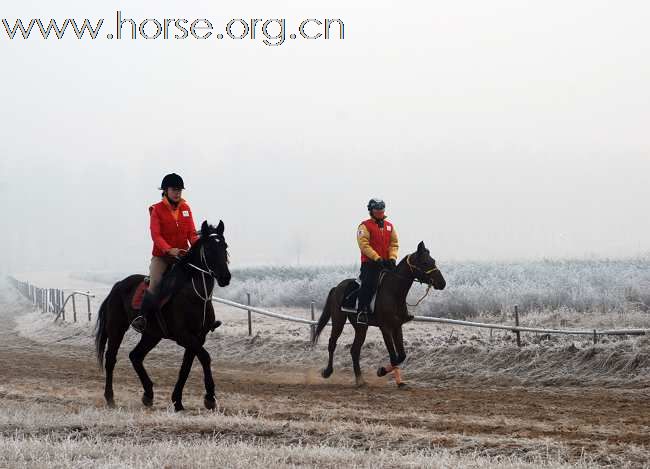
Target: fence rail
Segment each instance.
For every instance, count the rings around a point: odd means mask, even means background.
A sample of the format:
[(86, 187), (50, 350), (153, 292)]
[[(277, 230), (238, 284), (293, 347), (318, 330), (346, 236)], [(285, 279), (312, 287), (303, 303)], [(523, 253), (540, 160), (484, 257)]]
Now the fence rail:
[(66, 295), (63, 289), (45, 288), (38, 287), (28, 282), (20, 281), (10, 276), (9, 280), (18, 291), (31, 301), (34, 306), (39, 308), (42, 313), (52, 313), (56, 315), (54, 321), (59, 319), (66, 320), (66, 306), (71, 299), (72, 305), (73, 322), (77, 322), (77, 312), (76, 296), (86, 297), (86, 309), (88, 321), (92, 320), (92, 314), (90, 298), (96, 296), (89, 291), (73, 290)]
[[(522, 346), (518, 336), (522, 332), (541, 333), (548, 334), (581, 335), (590, 335), (596, 343), (599, 336), (610, 335), (645, 335), (650, 333), (650, 329), (616, 329), (598, 330), (594, 329), (590, 330), (572, 329), (556, 329), (529, 327), (519, 325), (518, 307), (515, 304), (515, 313), (516, 325), (495, 324), (426, 316), (415, 316), (413, 322), (439, 323), (463, 326), (501, 330), (506, 330), (515, 333), (518, 339), (518, 345)], [(311, 302), (311, 319), (302, 318), (274, 312), (263, 308), (250, 306), (250, 295), (248, 295), (248, 305), (213, 296), (212, 300), (218, 303), (245, 310), (249, 312), (248, 318), (249, 332), (250, 336), (252, 332), (252, 325), (251, 312), (278, 319), (288, 321), (310, 325), (312, 339), (314, 333), (314, 329), (317, 322), (314, 318), (314, 301)]]
[[(514, 306), (515, 325), (485, 323), (437, 317), (421, 316), (415, 316), (414, 322), (435, 323), (449, 324), (467, 327), (485, 328), (492, 330), (504, 330), (514, 333), (517, 338), (517, 343), (521, 346), (520, 334), (524, 332), (533, 333), (573, 335), (586, 335), (591, 336), (595, 344), (599, 336), (612, 335), (643, 335), (650, 334), (650, 329), (606, 329), (602, 330), (592, 329), (555, 329), (523, 326), (519, 324), (519, 315), (518, 306)], [(27, 282), (23, 282), (9, 276), (10, 281), (23, 295), (29, 299), (44, 312), (51, 312), (56, 314), (55, 321), (60, 317), (65, 321), (66, 307), (67, 303), (72, 300), (73, 320), (77, 322), (76, 296), (82, 296), (86, 298), (88, 321), (91, 321), (91, 311), (90, 298), (95, 296), (89, 291), (72, 291), (66, 297), (63, 290), (39, 288)], [(304, 324), (310, 326), (310, 335), (313, 340), (317, 323), (315, 319), (315, 301), (310, 302), (310, 313), (311, 319), (303, 318), (275, 312), (264, 308), (251, 305), (250, 294), (247, 294), (247, 304), (240, 303), (230, 300), (213, 296), (211, 301), (247, 311), (248, 321), (248, 334), (252, 336), (252, 313), (287, 321)]]

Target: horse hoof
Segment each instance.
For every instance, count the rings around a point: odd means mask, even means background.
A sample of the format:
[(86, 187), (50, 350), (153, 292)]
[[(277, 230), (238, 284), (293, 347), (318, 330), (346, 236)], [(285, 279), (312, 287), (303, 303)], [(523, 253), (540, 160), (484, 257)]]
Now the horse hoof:
[(213, 324), (211, 328), (211, 331), (213, 331), (222, 325), (222, 322), (220, 320), (216, 320)]
[(107, 407), (112, 409), (116, 407), (115, 402), (113, 399), (107, 399)]
[(358, 378), (360, 379), (356, 379), (355, 382), (357, 388), (361, 388), (366, 387), (367, 384), (363, 378)]
[(204, 405), (206, 409), (210, 410), (214, 410), (216, 407), (216, 400), (214, 397), (210, 396), (206, 396), (204, 399)]
[(380, 367), (379, 367), (377, 371), (377, 375), (378, 377), (382, 377), (386, 375), (388, 373), (384, 366)]
[(174, 408), (175, 412), (180, 412), (185, 410), (184, 406), (179, 402), (174, 402)]
[(151, 395), (143, 394), (142, 399), (142, 403), (147, 407), (151, 407), (153, 404), (153, 395)]
[(401, 382), (397, 384), (398, 388), (400, 389), (404, 389), (408, 388), (408, 387), (407, 383), (403, 382)]
[(321, 372), (322, 377), (326, 379), (330, 377), (332, 375), (333, 371), (333, 369), (324, 368)]

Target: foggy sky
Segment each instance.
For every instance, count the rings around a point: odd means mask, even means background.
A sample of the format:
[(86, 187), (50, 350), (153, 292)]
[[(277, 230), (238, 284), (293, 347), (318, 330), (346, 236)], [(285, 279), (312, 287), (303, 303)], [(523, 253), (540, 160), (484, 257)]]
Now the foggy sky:
[(117, 8), (131, 18), (209, 18), (217, 30), (231, 18), (286, 18), (290, 31), (304, 18), (341, 18), (345, 24), (345, 40), (288, 41), (275, 49), (257, 41), (87, 40), (8, 40), (1, 30), (0, 195), (5, 207), (0, 237), (2, 270), (91, 269), (146, 271), (151, 250), (147, 206), (158, 201), (161, 176), (172, 171), (183, 175), (196, 222), (224, 220), (233, 266), (266, 264), (322, 264), (359, 262), (355, 234), (369, 197), (383, 197), (407, 254), (423, 239), (439, 261), (634, 255), (650, 252), (649, 186), (650, 32), (648, 2), (484, 0), (408, 2), (333, 1), (213, 2), (101, 2), (3, 2), (2, 18), (104, 18), (111, 29)]

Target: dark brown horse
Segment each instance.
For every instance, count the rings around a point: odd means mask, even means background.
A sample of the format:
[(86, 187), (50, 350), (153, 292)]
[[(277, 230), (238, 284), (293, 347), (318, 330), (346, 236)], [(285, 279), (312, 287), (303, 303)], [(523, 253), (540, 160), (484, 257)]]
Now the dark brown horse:
[(321, 373), (324, 378), (330, 377), (333, 372), (333, 357), (337, 341), (348, 319), (355, 330), (355, 337), (350, 351), (352, 358), (356, 383), (360, 386), (364, 384), (359, 361), (361, 348), (365, 340), (368, 326), (375, 326), (380, 328), (390, 359), (390, 366), (380, 367), (377, 372), (379, 377), (393, 371), (397, 385), (403, 387), (399, 366), (406, 358), (402, 329), (402, 325), (411, 319), (407, 310), (406, 297), (414, 281), (424, 283), (437, 290), (443, 290), (446, 285), (444, 278), (423, 242), (419, 242), (417, 251), (407, 256), (399, 263), (394, 271), (383, 270), (380, 279), (373, 315), (369, 315), (368, 324), (357, 323), (356, 312), (342, 310), (343, 306), (354, 307), (347, 304), (351, 294), (358, 286), (354, 279), (347, 279), (331, 290), (320, 318), (318, 322), (313, 342), (316, 342), (321, 332), (331, 318), (332, 322), (332, 329), (328, 347), (329, 356), (328, 363)]
[[(211, 357), (203, 346), (208, 332), (217, 326), (211, 300), (215, 280), (222, 288), (229, 284), (231, 277), (228, 267), (227, 245), (224, 236), (224, 225), (221, 221), (216, 228), (203, 221), (199, 238), (182, 258), (175, 263), (163, 277), (157, 298), (169, 298), (160, 311), (160, 321), (150, 320), (139, 342), (128, 355), (142, 383), (144, 390), (142, 401), (145, 406), (153, 405), (153, 384), (143, 365), (144, 357), (164, 338), (173, 340), (186, 349), (172, 399), (176, 411), (183, 410), (182, 392), (195, 356), (199, 360), (203, 368), (206, 393), (203, 403), (207, 409), (214, 409), (216, 405), (215, 388), (211, 370)], [(134, 315), (130, 303), (137, 287), (144, 279), (144, 275), (132, 275), (116, 283), (100, 307), (97, 320), (95, 341), (98, 363), (102, 366), (105, 352), (106, 381), (104, 395), (109, 407), (115, 406), (112, 382), (118, 349)]]

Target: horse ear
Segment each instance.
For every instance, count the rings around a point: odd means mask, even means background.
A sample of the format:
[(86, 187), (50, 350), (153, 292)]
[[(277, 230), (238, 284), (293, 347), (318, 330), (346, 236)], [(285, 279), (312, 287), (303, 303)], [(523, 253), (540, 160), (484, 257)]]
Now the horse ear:
[(424, 242), (425, 241), (421, 241), (418, 245), (417, 250), (418, 253), (420, 253), (424, 252), (426, 248)]
[(207, 236), (209, 233), (209, 225), (207, 221), (208, 220), (204, 220), (201, 226), (201, 235), (203, 236)]
[(225, 228), (224, 222), (221, 219), (216, 229), (218, 235), (221, 236), (223, 235)]

